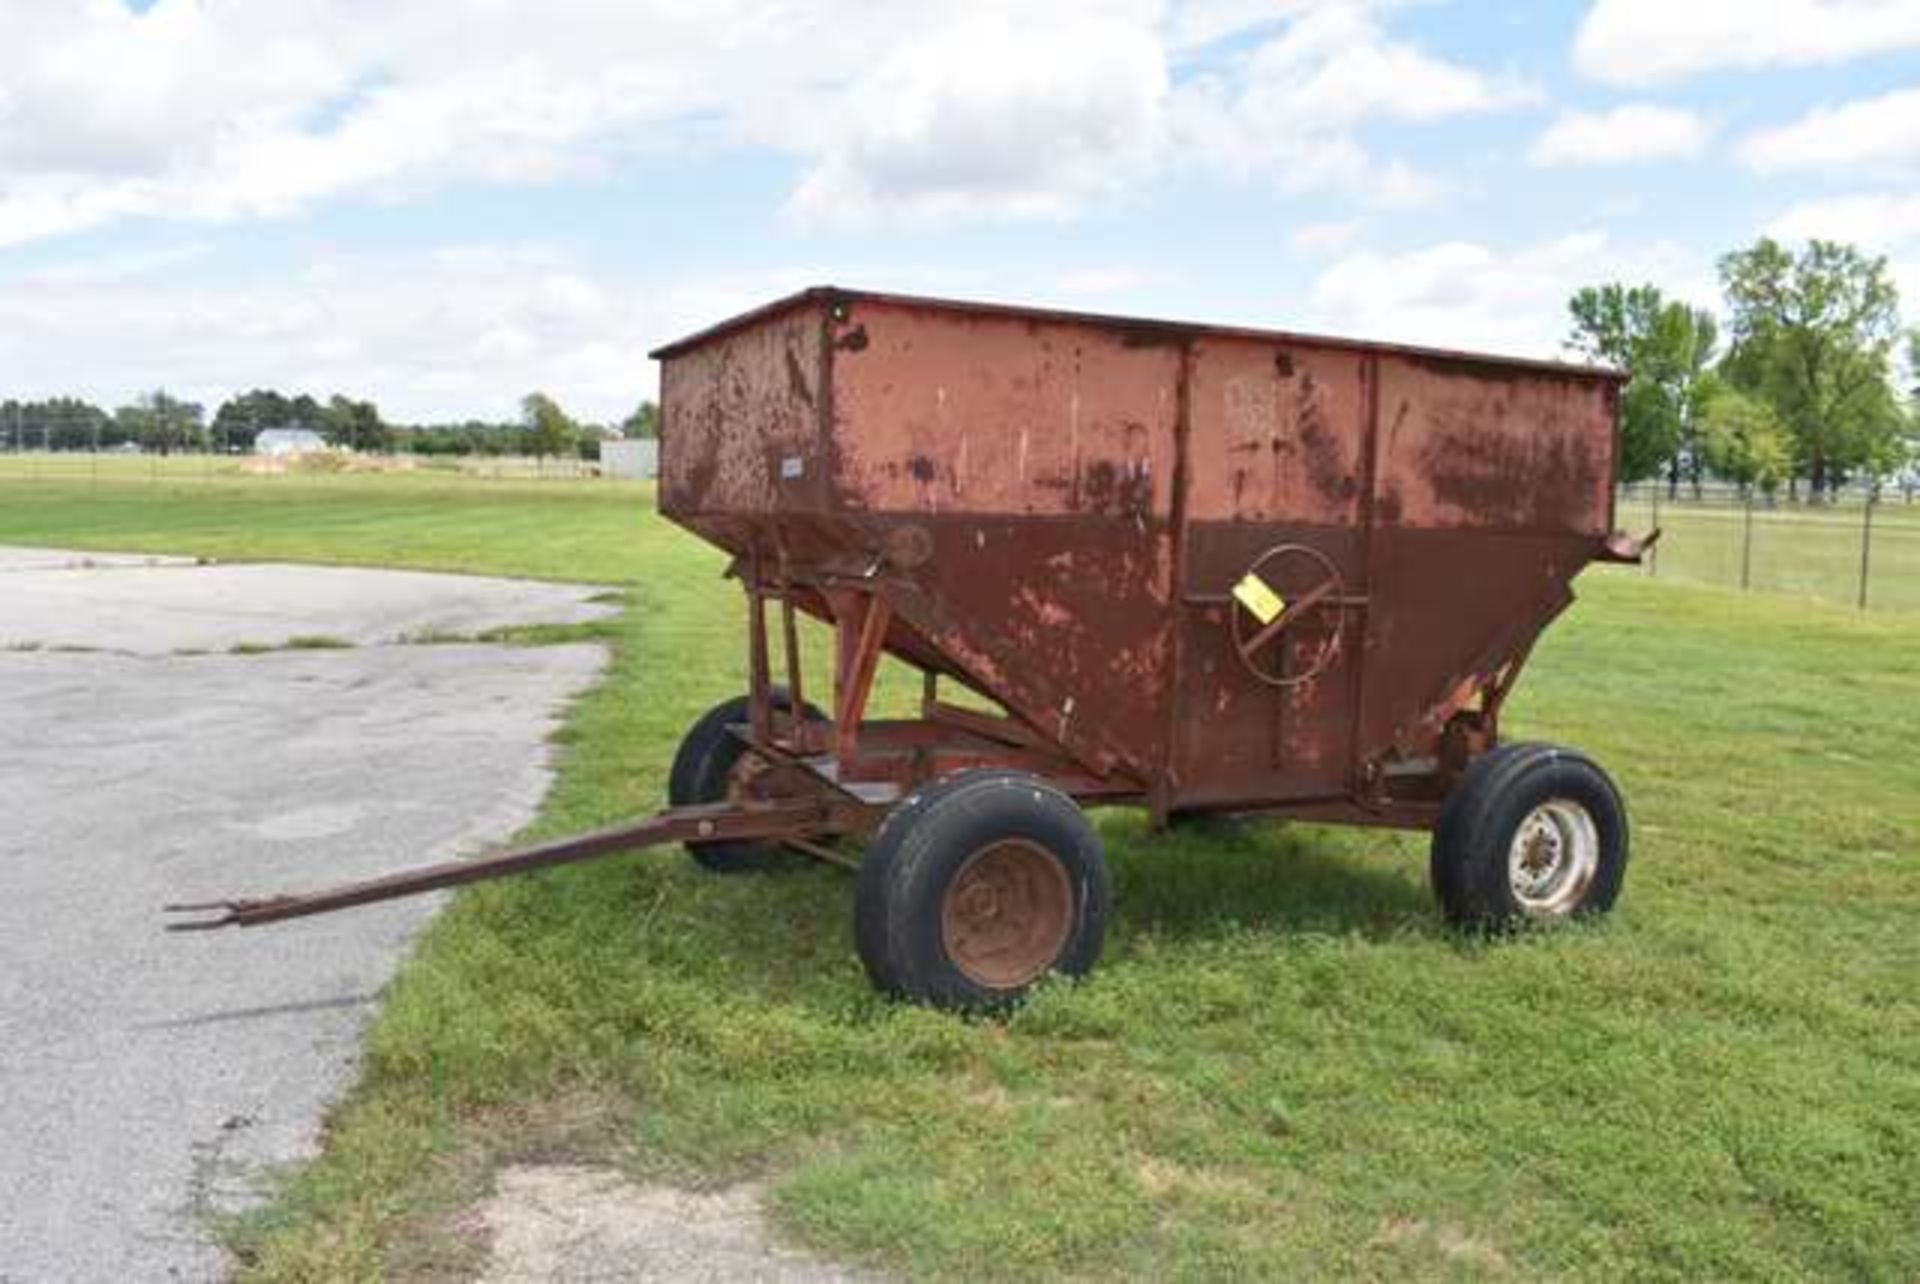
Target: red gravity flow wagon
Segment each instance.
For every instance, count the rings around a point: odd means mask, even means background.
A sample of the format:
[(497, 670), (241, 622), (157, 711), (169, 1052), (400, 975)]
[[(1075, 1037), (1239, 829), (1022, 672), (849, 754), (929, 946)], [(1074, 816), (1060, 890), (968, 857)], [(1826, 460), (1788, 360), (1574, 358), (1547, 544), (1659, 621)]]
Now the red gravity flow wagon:
[[(1611, 780), (1584, 755), (1544, 744), (1500, 744), (1499, 713), (1538, 634), (1572, 599), (1570, 581), (1591, 561), (1637, 561), (1645, 545), (1613, 529), (1620, 375), (1606, 370), (1244, 329), (1079, 314), (815, 288), (661, 348), (661, 513), (727, 552), (745, 593), (750, 689), (693, 725), (673, 762), (668, 809), (646, 821), (481, 861), (457, 862), (308, 896), (210, 904), (224, 915), (193, 927), (270, 921), (650, 844), (681, 840), (708, 869), (741, 871), (800, 854), (856, 865), (855, 942), (873, 982), (896, 994), (952, 1007), (1004, 1004), (1048, 972), (1083, 973), (1097, 961), (1110, 901), (1104, 854), (1083, 805), (1140, 804), (1159, 822), (1197, 813), (1260, 813), (1433, 831), (1431, 881), (1450, 919), (1481, 928), (1606, 911), (1619, 893), (1629, 848), (1625, 810)], [(923, 674), (917, 717), (867, 716), (883, 655)], [(831, 627), (831, 690), (807, 690), (799, 618)]]

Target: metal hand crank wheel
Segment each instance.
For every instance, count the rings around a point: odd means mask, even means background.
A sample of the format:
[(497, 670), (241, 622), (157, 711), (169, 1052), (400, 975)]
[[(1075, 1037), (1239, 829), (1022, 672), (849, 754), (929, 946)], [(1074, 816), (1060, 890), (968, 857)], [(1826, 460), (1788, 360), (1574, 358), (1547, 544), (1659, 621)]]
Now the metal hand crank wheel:
[[(1270, 549), (1255, 560), (1246, 574), (1265, 583), (1270, 575), (1281, 583), (1304, 582), (1310, 586), (1284, 602), (1278, 615), (1262, 623), (1237, 596), (1230, 607), (1230, 627), (1236, 654), (1250, 674), (1266, 685), (1285, 689), (1316, 680), (1338, 658), (1343, 630), (1337, 626), (1326, 633), (1304, 668), (1295, 674), (1286, 671), (1285, 635), (1307, 615), (1324, 610), (1342, 611), (1345, 597), (1344, 579), (1331, 559), (1318, 550), (1301, 544), (1283, 544)], [(1282, 644), (1279, 670), (1261, 663), (1259, 657), (1277, 644)], [(1305, 562), (1305, 573), (1290, 573), (1283, 579), (1273, 568)], [(1249, 635), (1249, 620), (1256, 630)]]

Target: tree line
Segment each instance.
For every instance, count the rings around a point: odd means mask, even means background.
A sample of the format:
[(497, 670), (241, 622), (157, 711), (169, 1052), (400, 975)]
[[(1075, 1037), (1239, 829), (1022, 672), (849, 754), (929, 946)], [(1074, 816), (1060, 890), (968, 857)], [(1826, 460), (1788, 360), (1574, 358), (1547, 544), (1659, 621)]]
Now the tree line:
[(471, 420), (445, 423), (397, 424), (387, 421), (373, 402), (337, 394), (323, 401), (309, 395), (257, 389), (225, 399), (209, 419), (203, 405), (157, 389), (111, 411), (74, 397), (0, 401), (0, 449), (84, 451), (132, 448), (165, 455), (180, 452), (244, 453), (251, 450), (259, 433), (273, 428), (313, 431), (330, 447), (366, 453), (407, 452), (437, 455), (512, 455), (597, 457), (598, 442), (613, 436), (652, 437), (658, 432), (658, 407), (646, 400), (615, 427), (576, 420), (546, 393), (532, 392), (522, 399), (519, 418), (506, 421)]
[[(1662, 476), (1671, 494), (1689, 484), (1697, 493), (1708, 476), (1772, 494), (1784, 485), (1792, 497), (1826, 498), (1849, 482), (1920, 481), (1920, 387), (1901, 388), (1898, 366), (1904, 361), (1909, 380), (1920, 379), (1920, 331), (1904, 330), (1887, 261), (1846, 244), (1813, 239), (1797, 252), (1765, 238), (1718, 261), (1726, 332), (1712, 311), (1665, 295), (1657, 285), (1613, 282), (1580, 289), (1570, 300), (1569, 349), (1627, 372), (1621, 407), (1621, 478), (1632, 483)], [(225, 400), (209, 420), (202, 406), (157, 390), (110, 412), (73, 397), (0, 402), (0, 443), (16, 448), (246, 451), (266, 428), (310, 429), (332, 446), (359, 451), (459, 455), (596, 456), (600, 439), (658, 435), (658, 406), (645, 400), (616, 427), (581, 423), (544, 392), (528, 393), (515, 420), (400, 425), (387, 422), (373, 402), (336, 394), (325, 399), (258, 389)]]
[(1727, 329), (1706, 309), (1666, 297), (1656, 285), (1615, 282), (1581, 289), (1568, 301), (1573, 327), (1566, 344), (1581, 355), (1617, 366), (1629, 375), (1621, 405), (1621, 476), (1624, 482), (1663, 478), (1671, 496), (1687, 484), (1697, 494), (1708, 475), (1772, 495), (1784, 485), (1790, 497), (1828, 498), (1850, 481), (1876, 488), (1895, 476), (1912, 485), (1920, 468), (1920, 386), (1901, 387), (1899, 364), (1904, 361), (1908, 381), (1920, 380), (1920, 331), (1904, 330), (1887, 261), (1846, 244), (1813, 239), (1797, 252), (1764, 237), (1749, 248), (1728, 253), (1717, 263)]

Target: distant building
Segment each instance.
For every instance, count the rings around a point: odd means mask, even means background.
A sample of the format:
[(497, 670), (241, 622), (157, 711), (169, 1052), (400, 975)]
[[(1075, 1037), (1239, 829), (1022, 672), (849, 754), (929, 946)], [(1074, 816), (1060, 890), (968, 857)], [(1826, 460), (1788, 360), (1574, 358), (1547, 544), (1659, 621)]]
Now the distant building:
[(260, 431), (254, 439), (254, 453), (266, 456), (290, 456), (325, 451), (328, 445), (316, 431), (300, 428), (273, 428)]
[(649, 439), (607, 440), (600, 444), (600, 460), (603, 473), (611, 477), (625, 479), (652, 479), (658, 475), (658, 440)]

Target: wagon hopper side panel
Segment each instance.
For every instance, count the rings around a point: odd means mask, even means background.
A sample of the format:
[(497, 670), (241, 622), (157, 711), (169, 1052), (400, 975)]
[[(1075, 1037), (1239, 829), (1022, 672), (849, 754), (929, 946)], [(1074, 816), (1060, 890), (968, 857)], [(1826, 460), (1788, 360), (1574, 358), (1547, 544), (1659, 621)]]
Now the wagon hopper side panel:
[(1172, 573), (1169, 549), (1182, 357), (1178, 344), (1099, 327), (1033, 322), (857, 301), (836, 311), (831, 338), (834, 501), (875, 547), (909, 551), (892, 592), (899, 613), (970, 681), (1101, 770), (1120, 770), (1144, 786), (1164, 756)]
[(818, 315), (806, 309), (794, 309), (717, 337), (661, 363), (662, 444), (659, 501), (663, 513), (691, 524), (730, 551), (741, 552), (742, 528), (723, 519), (820, 511), (825, 491), (821, 465), (822, 329)]
[[(1610, 377), (1365, 349), (1206, 335), (1197, 340), (1191, 383), (1189, 531), (1182, 593), (1182, 717), (1175, 742), (1179, 805), (1197, 808), (1251, 806), (1378, 793), (1377, 770), (1438, 760), (1449, 719), (1474, 704), (1571, 597), (1568, 585), (1610, 530), (1615, 394)], [(1261, 682), (1235, 652), (1233, 586), (1253, 567), (1283, 599), (1293, 599), (1336, 575), (1347, 604), (1301, 621), (1260, 662), (1273, 681)]]
[(1393, 356), (1380, 361), (1377, 433), (1377, 473), (1367, 648), (1358, 749), (1362, 760), (1433, 755), (1449, 717), (1473, 704), (1482, 684), (1528, 650), (1541, 629), (1572, 600), (1571, 580), (1592, 560), (1611, 530), (1617, 384), (1606, 374), (1560, 374), (1488, 363)]
[(1344, 670), (1334, 663), (1320, 679), (1293, 682), (1329, 644), (1355, 651), (1365, 617), (1351, 612), (1332, 612), (1292, 629), (1263, 664), (1286, 685), (1271, 685), (1254, 676), (1237, 656), (1232, 632), (1233, 588), (1266, 553), (1281, 548), (1311, 550), (1314, 556), (1289, 552), (1261, 566), (1262, 580), (1289, 601), (1311, 588), (1330, 566), (1349, 581), (1360, 575), (1371, 355), (1363, 352), (1233, 336), (1203, 335), (1194, 344), (1191, 372), (1186, 554), (1181, 601), (1181, 716), (1176, 732), (1176, 802), (1189, 808), (1343, 794), (1351, 773), (1351, 726)]

